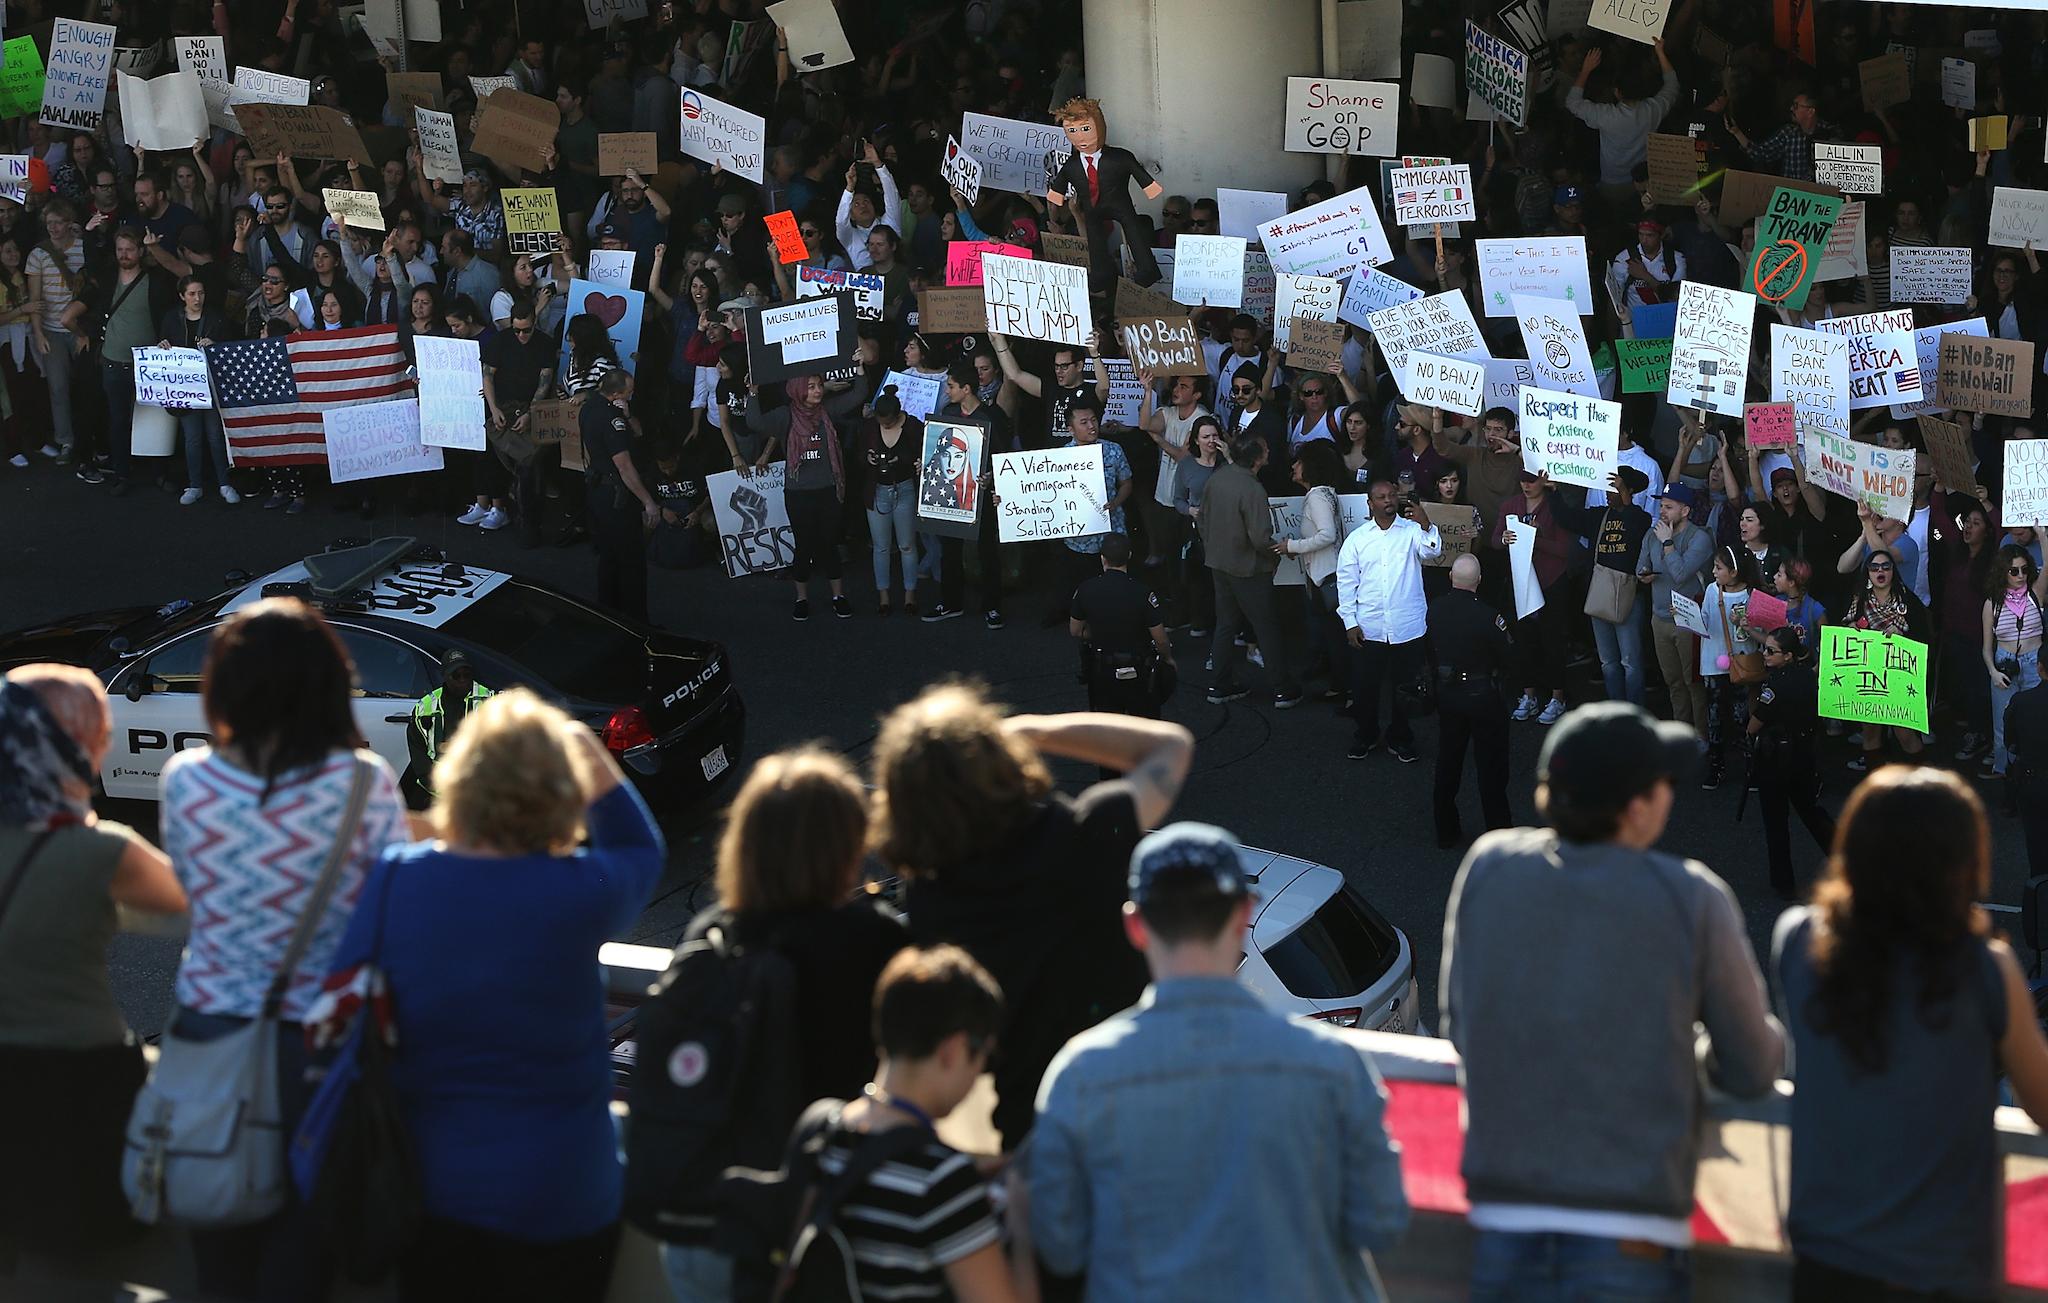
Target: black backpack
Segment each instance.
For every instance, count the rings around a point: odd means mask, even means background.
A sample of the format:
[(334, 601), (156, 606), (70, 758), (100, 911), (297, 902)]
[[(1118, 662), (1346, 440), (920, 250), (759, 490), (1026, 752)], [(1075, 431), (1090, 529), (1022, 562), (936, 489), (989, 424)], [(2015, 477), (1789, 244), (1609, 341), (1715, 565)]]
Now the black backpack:
[(660, 1240), (707, 1244), (718, 1222), (720, 1177), (728, 1166), (771, 1168), (781, 1163), (793, 1123), (803, 1108), (794, 966), (768, 942), (740, 944), (727, 921), (711, 925), (703, 937), (683, 944), (637, 1014), (635, 1059), (629, 1089), (624, 1210), (627, 1220)]

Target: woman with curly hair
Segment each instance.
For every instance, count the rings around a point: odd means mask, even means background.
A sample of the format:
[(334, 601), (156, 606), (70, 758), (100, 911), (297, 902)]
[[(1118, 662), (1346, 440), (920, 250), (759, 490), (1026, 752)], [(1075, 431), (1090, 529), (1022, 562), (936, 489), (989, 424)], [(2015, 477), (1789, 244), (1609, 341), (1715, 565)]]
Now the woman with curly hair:
[(1838, 829), (1828, 870), (1810, 906), (1791, 909), (1780, 918), (1774, 938), (1774, 968), (1797, 1073), (1792, 1108), (1789, 1238), (1795, 1256), (1794, 1299), (1996, 1298), (2004, 1282), (2001, 1241), (2003, 1176), (1993, 1120), (2002, 1073), (2035, 1122), (2048, 1124), (2048, 1052), (2019, 963), (1975, 902), (1990, 892), (1991, 835), (1982, 803), (1965, 780), (1937, 767), (1888, 766), (1871, 775), (1851, 797)]

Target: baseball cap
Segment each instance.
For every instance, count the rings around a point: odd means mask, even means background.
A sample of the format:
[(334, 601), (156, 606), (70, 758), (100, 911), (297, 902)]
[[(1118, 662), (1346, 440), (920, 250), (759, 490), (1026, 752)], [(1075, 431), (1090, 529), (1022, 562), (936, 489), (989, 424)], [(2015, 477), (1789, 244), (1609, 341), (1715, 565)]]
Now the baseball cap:
[(1676, 783), (1696, 769), (1699, 757), (1695, 731), (1688, 725), (1661, 721), (1629, 702), (1595, 702), (1573, 709), (1553, 726), (1538, 756), (1537, 781), (1548, 786), (1551, 800), (1580, 811), (1618, 809), (1666, 778)]
[(1689, 510), (1699, 505), (1698, 493), (1689, 486), (1681, 482), (1673, 482), (1666, 485), (1659, 497), (1678, 501)]
[(444, 675), (451, 674), (459, 669), (467, 671), (472, 669), (471, 663), (466, 653), (460, 650), (450, 650), (442, 656), (441, 665)]
[(1773, 486), (1781, 479), (1792, 480), (1796, 481), (1797, 477), (1796, 473), (1790, 466), (1779, 466), (1772, 471), (1769, 477), (1769, 481)]
[(599, 240), (611, 239), (627, 241), (628, 237), (625, 227), (621, 224), (612, 220), (608, 220), (599, 227), (598, 236)]
[(740, 295), (722, 302), (717, 309), (722, 313), (745, 310), (762, 306), (755, 297), (748, 295)]
[(1251, 891), (1242, 871), (1236, 839), (1220, 827), (1185, 820), (1164, 826), (1141, 840), (1132, 853), (1128, 882), (1129, 898), (1142, 909), (1162, 878), (1189, 878), (1210, 883), (1225, 896), (1248, 896)]
[(486, 172), (478, 167), (470, 167), (463, 172), (463, 181), (475, 181), (481, 183), (488, 183), (489, 178)]
[(1582, 202), (1584, 193), (1580, 187), (1573, 185), (1563, 185), (1555, 188), (1553, 194), (1553, 206), (1560, 207)]

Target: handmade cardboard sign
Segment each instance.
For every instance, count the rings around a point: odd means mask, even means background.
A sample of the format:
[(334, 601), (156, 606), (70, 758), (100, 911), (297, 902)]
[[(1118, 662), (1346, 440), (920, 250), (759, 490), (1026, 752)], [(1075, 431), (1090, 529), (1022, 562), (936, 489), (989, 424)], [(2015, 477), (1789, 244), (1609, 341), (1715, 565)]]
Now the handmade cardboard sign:
[(992, 333), (1084, 346), (1094, 328), (1088, 293), (1088, 273), (1086, 268), (988, 253), (982, 258), (986, 327)]
[(1687, 280), (1680, 287), (1667, 396), (1672, 404), (1737, 417), (1742, 411), (1756, 300), (1751, 294)]
[(1916, 455), (1911, 449), (1894, 449), (1846, 440), (1813, 429), (1802, 434), (1803, 465), (1811, 483), (1856, 503), (1867, 505), (1873, 513), (1888, 519), (1909, 520), (1912, 514)]
[(1698, 147), (1690, 136), (1652, 133), (1647, 138), (1647, 159), (1650, 193), (1657, 202), (1670, 205), (1691, 204), (1697, 196), (1700, 174)]
[(1899, 727), (1924, 733), (1928, 725), (1928, 649), (1926, 644), (1901, 636), (1829, 623), (1821, 628), (1818, 714), (1823, 718)]
[(1199, 335), (1190, 318), (1143, 317), (1127, 322), (1122, 330), (1130, 358), (1135, 369), (1162, 377), (1206, 375), (1208, 370)]
[(331, 216), (347, 222), (352, 228), (381, 231), (386, 229), (378, 194), (350, 189), (322, 188), (322, 200)]
[(1745, 440), (1749, 447), (1760, 449), (1794, 447), (1797, 442), (1796, 414), (1793, 405), (1787, 401), (1766, 403), (1751, 403), (1746, 406), (1744, 420)]
[(2031, 416), (2035, 346), (2032, 341), (1979, 338), (1951, 332), (1941, 338), (1937, 379), (1937, 401), (1950, 408), (1996, 416), (2023, 418)]
[(1290, 347), (1287, 353), (1288, 365), (1295, 370), (1333, 375), (1340, 371), (1347, 330), (1342, 323), (1321, 321), (1309, 318), (1295, 318), (1290, 324)]
[(1751, 289), (1767, 303), (1780, 304), (1792, 310), (1803, 310), (1831, 229), (1844, 202), (1839, 198), (1815, 195), (1780, 186), (1772, 195), (1768, 209), (1757, 224), (1756, 248), (1750, 268)]
[(1529, 57), (1524, 51), (1490, 34), (1468, 19), (1466, 23), (1465, 79), (1469, 92), (1489, 105), (1496, 114), (1517, 126), (1526, 126), (1527, 103), (1529, 84)]
[(654, 174), (659, 166), (656, 132), (605, 132), (598, 135), (598, 174), (607, 177), (622, 177), (633, 171), (644, 178)]

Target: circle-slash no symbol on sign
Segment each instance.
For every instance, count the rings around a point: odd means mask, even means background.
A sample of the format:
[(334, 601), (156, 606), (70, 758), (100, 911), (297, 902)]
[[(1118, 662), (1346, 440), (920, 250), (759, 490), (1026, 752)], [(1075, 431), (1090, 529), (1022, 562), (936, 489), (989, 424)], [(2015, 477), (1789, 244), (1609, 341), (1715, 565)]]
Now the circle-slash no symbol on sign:
[[(1786, 299), (1804, 280), (1807, 268), (1808, 256), (1804, 248), (1794, 240), (1781, 239), (1770, 248), (1758, 252), (1753, 271), (1753, 283), (1757, 294), (1767, 301), (1775, 303)], [(1775, 294), (1767, 288), (1789, 269), (1793, 274)], [(1776, 256), (1777, 260), (1767, 272), (1764, 268), (1766, 260)]]

